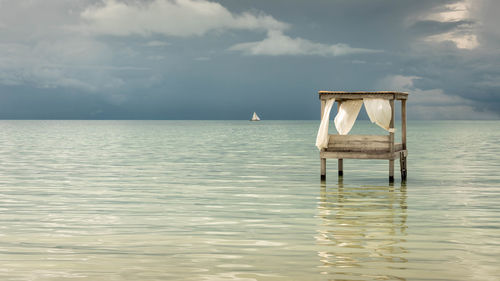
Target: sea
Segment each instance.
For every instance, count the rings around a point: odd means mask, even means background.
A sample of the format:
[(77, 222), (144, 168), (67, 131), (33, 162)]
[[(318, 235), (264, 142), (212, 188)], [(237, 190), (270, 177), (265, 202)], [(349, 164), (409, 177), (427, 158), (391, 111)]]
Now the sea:
[[(388, 160), (344, 160), (344, 177), (338, 178), (336, 159), (327, 159), (327, 179), (321, 182), (319, 153), (314, 144), (320, 121), (56, 121), (2, 120), (0, 124), (0, 280), (239, 280), (500, 280), (500, 121), (408, 121), (408, 179), (401, 182), (398, 160), (395, 165), (395, 182), (388, 183)], [(366, 120), (358, 120), (351, 134), (386, 134), (383, 130)]]

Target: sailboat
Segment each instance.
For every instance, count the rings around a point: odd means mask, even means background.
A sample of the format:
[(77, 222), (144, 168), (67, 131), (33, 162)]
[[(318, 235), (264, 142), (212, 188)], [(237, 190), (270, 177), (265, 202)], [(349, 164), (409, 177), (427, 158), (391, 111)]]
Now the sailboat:
[(250, 121), (260, 121), (260, 119), (258, 115), (257, 116), (256, 112), (254, 112), (252, 117)]

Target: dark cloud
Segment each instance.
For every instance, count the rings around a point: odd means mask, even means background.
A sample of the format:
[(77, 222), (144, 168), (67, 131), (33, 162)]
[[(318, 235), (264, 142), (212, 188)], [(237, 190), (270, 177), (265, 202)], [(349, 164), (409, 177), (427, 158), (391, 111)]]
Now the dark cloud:
[[(469, 1), (444, 1), (428, 0), (416, 1), (372, 0), (301, 1), (297, 0), (253, 1), (220, 0), (221, 12), (240, 16), (246, 12), (253, 16), (239, 28), (228, 27), (235, 22), (226, 14), (224, 22), (197, 34), (196, 25), (189, 30), (191, 36), (170, 36), (183, 29), (167, 29), (149, 33), (146, 25), (144, 34), (135, 34), (130, 26), (128, 34), (97, 32), (81, 28), (88, 20), (82, 20), (81, 13), (90, 7), (102, 7), (102, 1), (0, 1), (0, 118), (99, 119), (247, 119), (254, 110), (265, 119), (317, 119), (319, 114), (318, 90), (375, 90), (398, 89), (410, 91), (415, 95), (439, 101), (443, 114), (436, 113), (432, 118), (456, 118), (462, 110), (464, 118), (498, 118), (500, 114), (500, 34), (497, 27), (500, 23), (493, 11), (499, 5), (493, 0)], [(272, 26), (281, 26), (284, 42), (293, 42), (286, 47), (300, 48), (286, 51), (245, 53), (230, 50), (233, 45), (265, 41)], [(379, 50), (380, 52), (352, 52), (337, 56), (324, 55), (328, 46), (343, 46), (347, 49)], [(436, 108), (418, 97), (413, 100), (418, 109), (413, 117), (418, 118)], [(468, 8), (454, 20), (440, 19), (437, 15), (459, 9)], [(274, 19), (254, 29), (253, 19)], [(138, 1), (127, 1), (132, 7)], [(145, 5), (160, 0), (141, 2)], [(413, 99), (410, 95), (410, 113)]]
[(412, 27), (411, 25), (411, 30), (416, 33), (417, 36), (422, 36), (438, 34), (453, 31), (459, 29), (467, 29), (472, 27), (476, 22), (469, 20), (462, 20), (447, 22), (442, 22), (429, 20), (417, 21)]

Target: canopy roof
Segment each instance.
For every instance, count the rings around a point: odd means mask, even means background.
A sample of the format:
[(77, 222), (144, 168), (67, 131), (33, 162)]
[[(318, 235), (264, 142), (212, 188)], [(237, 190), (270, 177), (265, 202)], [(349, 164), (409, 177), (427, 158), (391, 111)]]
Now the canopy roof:
[(408, 93), (403, 92), (387, 91), (375, 91), (371, 92), (363, 91), (352, 92), (340, 91), (319, 91), (319, 98), (323, 100), (334, 98), (337, 100), (351, 100), (367, 98), (391, 99), (402, 100), (406, 100), (408, 97)]

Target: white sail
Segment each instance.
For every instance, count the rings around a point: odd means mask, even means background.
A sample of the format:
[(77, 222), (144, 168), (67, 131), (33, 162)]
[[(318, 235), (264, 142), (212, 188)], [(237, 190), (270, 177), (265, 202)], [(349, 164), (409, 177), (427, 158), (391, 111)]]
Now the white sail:
[(260, 119), (256, 113), (257, 112), (254, 112), (252, 117), (251, 121), (260, 121)]

